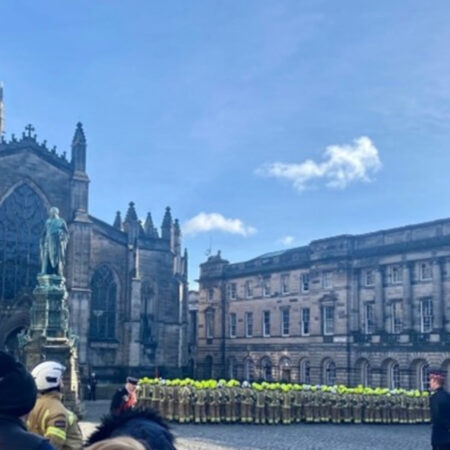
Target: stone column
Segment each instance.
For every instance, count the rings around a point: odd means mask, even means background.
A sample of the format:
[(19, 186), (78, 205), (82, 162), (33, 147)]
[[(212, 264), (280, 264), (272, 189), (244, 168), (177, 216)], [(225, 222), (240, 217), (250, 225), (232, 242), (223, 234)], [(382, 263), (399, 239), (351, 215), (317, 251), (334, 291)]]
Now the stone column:
[(138, 367), (140, 363), (140, 318), (141, 296), (141, 280), (138, 278), (133, 278), (131, 282), (130, 311), (129, 330), (130, 336), (129, 336), (128, 361), (129, 367)]
[(350, 272), (350, 308), (349, 323), (350, 327), (350, 332), (355, 332), (359, 330), (360, 326), (360, 300), (359, 296), (360, 282), (360, 273), (361, 273), (359, 269), (355, 269)]
[(403, 308), (403, 325), (404, 331), (409, 331), (413, 329), (412, 304), (413, 299), (412, 298), (411, 273), (411, 263), (404, 263), (403, 268), (403, 300), (402, 304)]
[(376, 327), (378, 333), (384, 330), (384, 318), (385, 314), (384, 309), (384, 267), (380, 266), (376, 269), (375, 276), (375, 303), (376, 323)]
[(442, 330), (443, 326), (443, 320), (444, 310), (443, 306), (442, 283), (442, 277), (441, 262), (438, 258), (432, 261), (432, 270), (433, 300), (433, 329), (436, 331)]

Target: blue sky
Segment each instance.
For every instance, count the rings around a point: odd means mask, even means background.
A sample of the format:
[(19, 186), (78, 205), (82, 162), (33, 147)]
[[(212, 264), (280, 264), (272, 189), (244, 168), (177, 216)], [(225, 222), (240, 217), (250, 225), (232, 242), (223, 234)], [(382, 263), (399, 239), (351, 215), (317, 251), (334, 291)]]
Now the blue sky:
[(183, 1), (50, 0), (30, 1), (0, 1), (0, 79), (5, 82), (6, 132), (19, 134), (26, 123), (33, 123), (40, 138), (68, 152), (76, 121), (83, 121), (88, 142), (88, 172), (91, 179), (89, 212), (112, 223), (116, 209), (124, 212), (130, 199), (134, 201), (141, 218), (150, 210), (159, 225), (166, 205), (170, 205), (186, 230), (184, 242), (190, 253), (190, 280), (195, 279), (209, 245), (234, 262), (286, 247), (305, 244), (314, 239), (345, 233), (361, 233), (449, 216), (450, 118), (450, 2), (409, 0), (393, 2), (275, 0)]

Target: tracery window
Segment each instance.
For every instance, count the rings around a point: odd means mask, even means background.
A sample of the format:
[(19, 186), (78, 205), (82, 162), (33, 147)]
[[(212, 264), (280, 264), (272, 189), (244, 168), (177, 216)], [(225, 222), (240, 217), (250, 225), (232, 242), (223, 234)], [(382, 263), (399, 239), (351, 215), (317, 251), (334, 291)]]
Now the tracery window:
[(116, 301), (117, 299), (117, 286), (112, 271), (106, 266), (101, 266), (94, 274), (91, 283), (92, 296), (91, 301), (91, 319), (90, 333), (91, 337), (98, 339), (115, 339)]
[(21, 184), (3, 202), (0, 207), (0, 301), (11, 300), (19, 296), (22, 292), (31, 291), (36, 284), (36, 277), (40, 270), (39, 257), (39, 245), (40, 235), (43, 229), (47, 215), (46, 209), (42, 200), (36, 192), (27, 184)]

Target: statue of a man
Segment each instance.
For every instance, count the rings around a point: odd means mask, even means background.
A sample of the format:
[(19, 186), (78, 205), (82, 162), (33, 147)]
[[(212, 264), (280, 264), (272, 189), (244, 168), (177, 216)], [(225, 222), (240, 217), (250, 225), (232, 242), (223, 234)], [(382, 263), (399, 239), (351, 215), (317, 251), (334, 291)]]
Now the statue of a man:
[(51, 207), (49, 213), (49, 217), (46, 222), (41, 236), (40, 243), (41, 267), (41, 274), (49, 274), (63, 276), (63, 272), (65, 260), (65, 253), (68, 241), (69, 234), (66, 222), (59, 215), (59, 210), (55, 207)]

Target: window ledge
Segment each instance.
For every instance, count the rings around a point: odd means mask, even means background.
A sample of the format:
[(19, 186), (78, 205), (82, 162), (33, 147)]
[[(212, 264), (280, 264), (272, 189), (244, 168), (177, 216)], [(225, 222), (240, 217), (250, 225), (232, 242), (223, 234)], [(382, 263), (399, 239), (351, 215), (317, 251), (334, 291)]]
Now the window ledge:
[(119, 342), (115, 339), (107, 339), (103, 340), (99, 338), (90, 338), (89, 345), (90, 347), (99, 348), (112, 348), (114, 349), (119, 347)]

